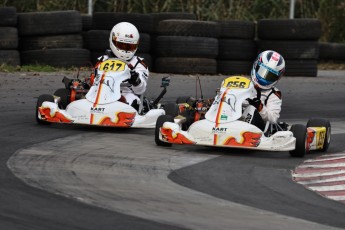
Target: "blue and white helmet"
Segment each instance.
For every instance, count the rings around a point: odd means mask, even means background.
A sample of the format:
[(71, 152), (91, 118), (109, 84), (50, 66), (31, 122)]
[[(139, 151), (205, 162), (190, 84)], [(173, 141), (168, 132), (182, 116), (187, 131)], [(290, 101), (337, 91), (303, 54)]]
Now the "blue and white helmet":
[(267, 50), (259, 54), (253, 65), (251, 73), (251, 78), (254, 83), (263, 89), (269, 89), (273, 87), (279, 80), (283, 75), (285, 71), (285, 60), (280, 54), (276, 52), (271, 50)]

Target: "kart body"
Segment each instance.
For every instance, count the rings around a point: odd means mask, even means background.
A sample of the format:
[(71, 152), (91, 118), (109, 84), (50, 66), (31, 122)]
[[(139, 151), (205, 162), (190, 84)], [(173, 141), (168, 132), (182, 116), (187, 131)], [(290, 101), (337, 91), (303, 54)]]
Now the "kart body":
[(148, 111), (144, 115), (140, 115), (137, 110), (123, 101), (120, 88), (122, 83), (130, 78), (130, 69), (126, 62), (116, 59), (108, 59), (100, 64), (97, 70), (97, 74), (92, 85), (85, 95), (84, 99), (75, 100), (70, 103), (63, 110), (59, 104), (60, 97), (49, 95), (41, 95), (37, 103), (36, 114), (38, 123), (67, 123), (88, 125), (119, 127), (154, 128), (158, 117), (165, 114), (164, 109), (152, 109)]
[[(185, 144), (224, 147), (242, 148), (255, 150), (278, 151), (290, 151), (291, 155), (301, 157), (307, 152), (311, 150), (318, 150), (323, 149), (326, 144), (329, 145), (330, 139), (330, 125), (326, 124), (315, 127), (312, 123), (319, 125), (319, 123), (311, 122), (311, 125), (297, 125), (289, 126), (284, 123), (284, 125), (274, 124), (267, 123), (265, 130), (262, 130), (252, 124), (248, 123), (248, 114), (243, 106), (243, 102), (247, 99), (256, 97), (257, 94), (253, 83), (250, 79), (240, 76), (235, 76), (224, 79), (220, 89), (204, 116), (204, 119), (196, 120), (186, 129), (183, 125), (186, 119), (181, 113), (174, 117), (167, 115), (161, 116), (158, 120), (156, 126), (156, 135), (155, 140), (158, 145), (169, 146), (172, 144)], [(177, 109), (191, 107), (183, 103), (177, 105)]]

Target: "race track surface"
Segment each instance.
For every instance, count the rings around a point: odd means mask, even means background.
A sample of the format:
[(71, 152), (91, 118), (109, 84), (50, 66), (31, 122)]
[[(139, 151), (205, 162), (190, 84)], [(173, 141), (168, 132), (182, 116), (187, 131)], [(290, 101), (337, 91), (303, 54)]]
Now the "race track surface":
[[(291, 172), (305, 160), (320, 157), (324, 153), (311, 153), (304, 159), (291, 158), (287, 152), (265, 152), (221, 149), (217, 148), (174, 146), (170, 148), (157, 147), (154, 143), (154, 130), (125, 129), (119, 130), (58, 125), (44, 126), (37, 125), (34, 118), (34, 109), (37, 97), (41, 94), (50, 93), (63, 86), (60, 80), (65, 76), (73, 76), (72, 72), (53, 74), (6, 74), (0, 73), (1, 122), (0, 186), (0, 229), (230, 229), (345, 229), (345, 204), (325, 198), (293, 181)], [(278, 87), (283, 91), (283, 103), (282, 120), (306, 123), (309, 117), (323, 117), (331, 120), (333, 132), (331, 146), (328, 153), (343, 153), (345, 149), (345, 98), (344, 91), (345, 81), (344, 72), (333, 72), (321, 71), (318, 78), (283, 78)], [(177, 96), (195, 95), (195, 76), (179, 76), (171, 76), (171, 85), (164, 100), (173, 101)], [(200, 76), (204, 97), (213, 97), (224, 76)], [(149, 96), (156, 95), (161, 75), (152, 74), (148, 91)]]

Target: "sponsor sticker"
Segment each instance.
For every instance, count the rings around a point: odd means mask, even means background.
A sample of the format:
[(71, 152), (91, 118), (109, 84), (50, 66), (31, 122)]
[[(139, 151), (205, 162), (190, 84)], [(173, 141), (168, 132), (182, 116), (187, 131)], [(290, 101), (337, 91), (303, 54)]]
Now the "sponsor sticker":
[(220, 120), (227, 120), (228, 118), (228, 116), (226, 115), (221, 115)]

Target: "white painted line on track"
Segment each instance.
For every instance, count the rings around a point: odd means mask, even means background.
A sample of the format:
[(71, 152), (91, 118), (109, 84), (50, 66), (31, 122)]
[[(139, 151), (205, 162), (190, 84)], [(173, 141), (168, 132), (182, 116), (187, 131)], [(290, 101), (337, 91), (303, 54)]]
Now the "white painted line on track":
[(342, 191), (344, 190), (345, 192), (345, 185), (336, 185), (332, 186), (308, 186), (309, 189), (316, 191)]
[[(299, 181), (300, 184), (308, 185), (309, 184), (323, 183), (330, 182), (338, 182), (345, 181), (345, 176), (342, 176), (333, 178), (325, 179), (316, 180), (304, 181)], [(336, 174), (335, 175), (336, 177)]]

